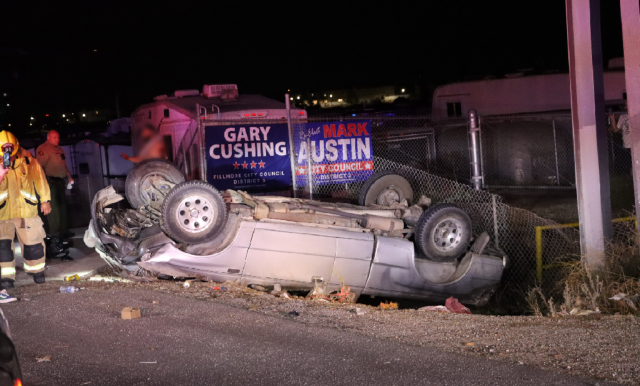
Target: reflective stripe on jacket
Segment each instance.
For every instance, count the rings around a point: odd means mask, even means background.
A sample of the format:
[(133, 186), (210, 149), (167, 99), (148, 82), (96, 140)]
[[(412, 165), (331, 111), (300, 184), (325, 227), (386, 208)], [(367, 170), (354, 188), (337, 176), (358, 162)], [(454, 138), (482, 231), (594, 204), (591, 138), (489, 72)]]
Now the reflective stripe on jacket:
[(43, 170), (36, 159), (27, 156), (18, 158), (13, 162), (9, 171), (4, 177), (0, 185), (0, 220), (7, 220), (13, 218), (29, 218), (38, 216), (38, 211), (37, 207), (38, 201), (36, 193), (40, 196), (41, 203), (51, 199), (50, 190)]

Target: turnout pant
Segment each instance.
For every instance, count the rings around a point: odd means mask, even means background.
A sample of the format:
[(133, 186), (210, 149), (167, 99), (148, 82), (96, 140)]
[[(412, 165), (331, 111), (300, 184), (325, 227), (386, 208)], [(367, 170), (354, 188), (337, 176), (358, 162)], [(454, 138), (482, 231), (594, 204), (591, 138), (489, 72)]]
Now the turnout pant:
[(47, 217), (49, 228), (49, 233), (51, 237), (61, 238), (68, 230), (66, 196), (66, 184), (64, 178), (47, 177), (48, 180), (51, 194), (51, 213)]
[(8, 279), (15, 280), (15, 276), (16, 272), (15, 268), (14, 247), (13, 241), (17, 232), (22, 249), (22, 253), (24, 260), (24, 269), (26, 273), (38, 273), (44, 271), (45, 267), (45, 248), (44, 239), (46, 235), (43, 227), (43, 223), (39, 216), (28, 218), (16, 218), (8, 220), (0, 220), (0, 275), (1, 279)]

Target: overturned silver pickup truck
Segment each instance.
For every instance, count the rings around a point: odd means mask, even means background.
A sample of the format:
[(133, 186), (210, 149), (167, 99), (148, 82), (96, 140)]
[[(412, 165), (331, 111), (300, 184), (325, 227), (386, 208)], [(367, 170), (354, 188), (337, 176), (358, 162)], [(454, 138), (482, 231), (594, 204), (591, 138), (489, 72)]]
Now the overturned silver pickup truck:
[(395, 298), (413, 298), (438, 302), (452, 296), (469, 305), (485, 305), (500, 281), (506, 262), (506, 256), (492, 246), (486, 233), (473, 238), (471, 220), (466, 212), (451, 204), (430, 205), (430, 200), (423, 196), (412, 206), (414, 193), (406, 178), (389, 171), (375, 173), (360, 189), (359, 205), (323, 202), (276, 196), (253, 196), (241, 191), (228, 190), (221, 194), (210, 184), (200, 181), (184, 181), (183, 175), (169, 163), (161, 160), (149, 160), (138, 165), (127, 178), (126, 195), (133, 209), (113, 209), (108, 206), (123, 199), (111, 186), (98, 192), (93, 200), (92, 221), (85, 235), (85, 243), (98, 251), (105, 261), (124, 275), (184, 278), (193, 277), (219, 282), (240, 279), (241, 284), (271, 286), (276, 284), (289, 289), (312, 289), (320, 283), (330, 292), (348, 284), (355, 295), (371, 295)]

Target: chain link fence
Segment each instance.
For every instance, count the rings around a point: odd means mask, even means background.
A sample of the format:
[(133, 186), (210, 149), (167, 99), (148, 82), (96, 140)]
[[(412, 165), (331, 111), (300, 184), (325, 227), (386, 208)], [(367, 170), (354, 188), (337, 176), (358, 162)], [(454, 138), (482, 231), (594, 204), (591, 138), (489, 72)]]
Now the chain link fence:
[[(393, 171), (408, 178), (414, 190), (414, 203), (424, 194), (435, 203), (454, 203), (468, 212), (472, 219), (475, 233), (487, 232), (498, 246), (509, 256), (510, 263), (504, 277), (505, 287), (522, 292), (539, 283), (550, 292), (563, 285), (564, 270), (579, 261), (580, 251), (579, 229), (574, 225), (564, 226), (526, 210), (506, 205), (501, 197), (484, 190), (475, 190), (471, 187), (470, 156), (467, 119), (432, 120), (428, 117), (372, 117), (374, 172)], [(567, 115), (523, 117), (487, 117), (481, 119), (481, 148), (485, 185), (516, 188), (528, 187), (533, 188), (574, 187), (575, 179), (571, 117)], [(307, 162), (312, 172), (309, 184), (309, 168), (305, 168), (305, 178), (297, 177), (297, 196), (326, 200), (357, 201), (359, 191), (366, 178), (346, 184), (323, 184), (313, 166), (313, 156)], [(629, 151), (623, 147), (621, 134), (609, 133), (610, 162), (613, 198), (616, 190), (616, 179), (630, 179), (631, 161)], [(306, 140), (306, 123), (336, 121), (332, 118), (316, 118), (303, 122), (293, 122), (294, 148), (300, 148), (300, 142)], [(629, 226), (619, 222), (614, 225), (615, 239), (623, 239), (629, 236)], [(345, 118), (343, 122), (347, 123), (357, 118)], [(630, 187), (633, 194), (632, 181)]]
[[(482, 142), (484, 188), (575, 188), (575, 169), (571, 115), (564, 115), (500, 116), (481, 117), (480, 121)], [(622, 134), (608, 131), (609, 168), (614, 192), (618, 183), (627, 186), (631, 175), (631, 155), (629, 149), (624, 147)], [(617, 113), (606, 119), (609, 128), (613, 119), (618, 120), (621, 114)]]

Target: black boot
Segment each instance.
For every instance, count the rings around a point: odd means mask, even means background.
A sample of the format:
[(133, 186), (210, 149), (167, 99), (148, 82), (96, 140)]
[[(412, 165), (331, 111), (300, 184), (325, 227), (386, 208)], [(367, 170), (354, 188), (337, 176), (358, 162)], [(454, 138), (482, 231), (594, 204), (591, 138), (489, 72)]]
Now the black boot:
[(3, 279), (0, 281), (3, 289), (9, 289), (14, 288), (14, 282), (16, 282), (12, 279), (10, 279), (6, 278), (8, 279)]
[(47, 246), (48, 247), (47, 251), (53, 256), (63, 253), (65, 253), (69, 250), (65, 247), (62, 241), (62, 240), (56, 237), (51, 237), (49, 242)]
[(41, 272), (33, 274), (33, 279), (35, 283), (40, 284), (45, 283), (45, 274), (44, 272)]

